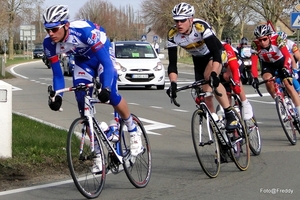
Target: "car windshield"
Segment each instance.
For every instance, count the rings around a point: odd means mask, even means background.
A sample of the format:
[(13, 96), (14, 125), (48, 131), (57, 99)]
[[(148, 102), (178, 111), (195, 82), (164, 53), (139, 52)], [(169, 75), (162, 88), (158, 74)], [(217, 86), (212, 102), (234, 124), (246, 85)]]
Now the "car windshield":
[(34, 52), (43, 52), (43, 49), (34, 49)]
[(115, 56), (116, 58), (133, 59), (147, 59), (156, 58), (156, 55), (151, 45), (149, 44), (116, 44), (115, 47)]

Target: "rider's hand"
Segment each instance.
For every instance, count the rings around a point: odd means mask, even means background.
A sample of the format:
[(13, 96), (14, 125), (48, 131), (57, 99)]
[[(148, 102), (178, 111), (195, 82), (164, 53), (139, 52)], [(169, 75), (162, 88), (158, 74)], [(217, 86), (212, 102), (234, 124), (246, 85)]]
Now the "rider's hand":
[(252, 85), (253, 88), (255, 89), (259, 88), (259, 81), (257, 77), (256, 76), (253, 80)]
[(170, 98), (174, 98), (174, 100), (177, 96), (176, 92), (177, 88), (177, 83), (175, 82), (171, 82), (171, 84), (169, 88), (168, 88), (166, 92), (167, 94)]
[(241, 91), (240, 84), (239, 82), (235, 82), (235, 85), (232, 86), (232, 88), (235, 94), (239, 95)]
[(286, 68), (282, 68), (283, 77), (286, 78), (292, 77), (291, 76), (291, 75), (288, 69)]
[(104, 103), (110, 100), (110, 90), (106, 88), (102, 89), (100, 93), (98, 95), (98, 99), (102, 102)]
[(59, 95), (55, 96), (54, 102), (53, 100), (52, 97), (49, 96), (48, 104), (51, 110), (56, 111), (58, 111), (60, 108), (62, 104), (62, 97)]
[(214, 88), (218, 87), (220, 83), (220, 79), (218, 77), (217, 73), (213, 71), (212, 70), (210, 77), (211, 84)]

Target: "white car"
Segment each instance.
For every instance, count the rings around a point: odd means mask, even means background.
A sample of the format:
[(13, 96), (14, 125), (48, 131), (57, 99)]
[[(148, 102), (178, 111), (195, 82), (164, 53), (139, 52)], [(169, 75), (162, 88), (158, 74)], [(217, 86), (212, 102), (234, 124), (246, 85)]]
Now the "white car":
[(115, 56), (116, 63), (115, 67), (118, 72), (118, 86), (145, 86), (146, 88), (150, 88), (155, 85), (159, 90), (163, 90), (165, 86), (165, 69), (158, 55), (155, 50), (149, 42), (137, 41), (117, 41), (112, 43), (112, 45)]

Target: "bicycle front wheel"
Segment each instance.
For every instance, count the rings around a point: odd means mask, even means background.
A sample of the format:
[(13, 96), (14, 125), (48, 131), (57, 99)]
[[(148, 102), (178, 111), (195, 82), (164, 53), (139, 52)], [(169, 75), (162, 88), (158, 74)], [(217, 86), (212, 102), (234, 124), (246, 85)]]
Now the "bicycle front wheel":
[(218, 141), (216, 138), (216, 134), (213, 129), (210, 121), (206, 116), (205, 112), (209, 112), (207, 110), (203, 111), (203, 110), (198, 109), (194, 111), (192, 116), (191, 125), (193, 145), (199, 162), (203, 170), (208, 177), (213, 178), (217, 177), (220, 171), (220, 155)]
[(242, 121), (239, 113), (234, 109), (233, 110), (238, 121), (238, 128), (234, 129), (233, 133), (228, 133), (231, 142), (231, 147), (230, 152), (231, 156), (230, 156), (237, 167), (239, 170), (244, 171), (248, 169), (250, 162), (250, 151), (248, 138), (246, 130), (243, 121)]
[[(100, 158), (102, 162), (102, 172), (93, 173), (92, 170), (94, 163), (95, 156), (96, 156), (94, 152), (91, 152), (89, 134), (88, 135), (89, 128), (88, 121), (82, 118), (78, 118), (73, 121), (70, 127), (68, 134), (67, 141), (67, 156), (68, 166), (74, 183), (81, 194), (88, 199), (97, 198), (100, 194), (102, 192), (105, 181), (106, 176), (105, 159), (103, 151), (102, 146), (99, 140), (95, 139), (95, 147), (99, 147), (97, 154)], [(80, 147), (83, 142), (82, 152), (80, 152)]]
[(295, 145), (297, 142), (296, 134), (296, 130), (293, 124), (293, 119), (292, 117), (287, 110), (283, 102), (280, 97), (276, 97), (275, 100), (276, 108), (278, 115), (280, 121), (285, 134), (288, 139), (292, 145)]
[(139, 133), (141, 133), (142, 145), (144, 149), (139, 155), (135, 157), (131, 156), (130, 151), (130, 134), (127, 129), (127, 127), (123, 121), (121, 121), (120, 126), (120, 137), (121, 151), (123, 158), (123, 164), (124, 170), (130, 182), (137, 188), (142, 188), (146, 187), (150, 180), (152, 169), (152, 159), (150, 142), (148, 136), (144, 127), (142, 123), (136, 115), (132, 114), (133, 121), (135, 124)]
[(261, 138), (258, 125), (255, 117), (254, 116), (249, 120), (245, 120), (244, 122), (246, 130), (248, 134), (249, 145), (251, 152), (255, 155), (259, 155), (261, 151), (262, 144), (261, 143)]

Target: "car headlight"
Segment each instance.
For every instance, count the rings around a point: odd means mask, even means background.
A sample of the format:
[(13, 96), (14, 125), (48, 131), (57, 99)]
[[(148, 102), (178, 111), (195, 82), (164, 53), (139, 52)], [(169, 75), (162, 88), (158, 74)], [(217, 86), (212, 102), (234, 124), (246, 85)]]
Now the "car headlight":
[(118, 72), (119, 71), (125, 72), (128, 70), (126, 68), (122, 66), (119, 62), (115, 62), (115, 66), (114, 64), (115, 70), (116, 68)]
[(156, 67), (154, 67), (154, 71), (159, 71), (163, 69), (164, 68), (162, 63), (160, 62), (158, 62)]
[(244, 63), (244, 65), (252, 65), (252, 64), (251, 60), (245, 60)]

